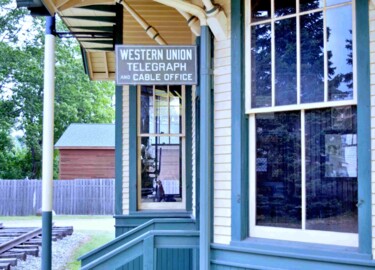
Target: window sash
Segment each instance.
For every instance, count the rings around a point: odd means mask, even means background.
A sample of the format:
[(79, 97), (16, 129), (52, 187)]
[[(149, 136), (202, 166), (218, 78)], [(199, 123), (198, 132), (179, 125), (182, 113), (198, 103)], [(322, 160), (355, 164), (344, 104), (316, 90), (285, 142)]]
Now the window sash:
[(251, 114), (249, 118), (249, 176), (250, 180), (249, 189), (249, 207), (250, 211), (249, 218), (249, 237), (255, 237), (282, 240), (323, 244), (348, 246), (355, 247), (359, 247), (358, 233), (348, 233), (329, 231), (322, 231), (306, 229), (306, 175), (306, 152), (305, 111), (301, 109), (301, 132), (301, 189), (301, 228), (296, 229), (290, 228), (275, 227), (259, 225), (256, 224), (257, 194), (257, 184), (256, 151), (257, 147), (256, 142), (256, 114)]
[[(274, 12), (274, 0), (271, 0), (271, 18), (255, 22), (251, 22), (251, 1), (245, 1), (245, 75), (245, 114), (251, 114), (265, 112), (273, 112), (282, 111), (301, 110), (317, 108), (331, 107), (351, 105), (357, 104), (357, 94), (356, 45), (356, 30), (355, 23), (356, 19), (355, 8), (355, 1), (342, 3), (326, 7), (325, 5), (321, 8), (300, 12), (299, 1), (297, 0), (296, 7), (296, 13), (289, 15), (277, 17), (272, 17)], [(326, 14), (327, 10), (335, 9), (344, 6), (352, 6), (352, 43), (353, 63), (352, 67), (353, 73), (353, 99), (349, 100), (331, 101), (328, 100), (328, 72), (327, 47)], [(324, 20), (323, 30), (324, 36), (324, 102), (308, 103), (301, 103), (301, 65), (300, 32), (300, 16), (320, 11), (323, 12)], [(296, 18), (297, 61), (296, 65), (297, 73), (297, 104), (289, 105), (275, 105), (275, 45), (274, 22), (280, 20), (289, 18)], [(251, 103), (251, 74), (251, 27), (258, 25), (265, 24), (267, 23), (271, 23), (271, 75), (272, 77), (271, 82), (272, 90), (271, 94), (272, 102), (272, 106), (260, 108), (252, 108)]]
[[(186, 92), (184, 84), (181, 87), (182, 102), (181, 115), (181, 133), (141, 133), (141, 87), (140, 84), (137, 88), (138, 95), (137, 96), (137, 209), (142, 211), (143, 210), (182, 210), (186, 209), (186, 147), (185, 131), (186, 123), (185, 115), (186, 97)], [(142, 195), (141, 156), (140, 151), (141, 139), (145, 137), (155, 137), (164, 138), (169, 137), (180, 138), (181, 144), (180, 143), (181, 153), (181, 172), (180, 170), (181, 178), (181, 195), (182, 199), (181, 202), (142, 202)], [(155, 90), (156, 86), (154, 84), (153, 89), (153, 97), (154, 111), (153, 116), (156, 117), (155, 95)], [(170, 106), (168, 96), (168, 129), (170, 132), (170, 114), (169, 110)]]

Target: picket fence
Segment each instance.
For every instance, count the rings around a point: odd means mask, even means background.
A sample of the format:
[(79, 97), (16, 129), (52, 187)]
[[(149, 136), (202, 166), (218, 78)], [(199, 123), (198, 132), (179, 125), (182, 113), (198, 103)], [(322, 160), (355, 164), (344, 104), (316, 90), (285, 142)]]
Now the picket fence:
[[(77, 179), (75, 180), (57, 180), (53, 181), (53, 209), (57, 215), (114, 215), (114, 179)], [(42, 193), (41, 195), (42, 184), (42, 180), (0, 180), (0, 216), (20, 216), (35, 215), (41, 207)]]

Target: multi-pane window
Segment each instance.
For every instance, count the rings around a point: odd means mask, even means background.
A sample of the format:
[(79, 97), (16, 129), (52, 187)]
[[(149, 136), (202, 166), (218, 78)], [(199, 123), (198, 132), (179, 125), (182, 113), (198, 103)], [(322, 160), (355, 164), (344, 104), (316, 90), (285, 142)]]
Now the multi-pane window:
[(353, 53), (353, 3), (349, 1), (335, 0), (248, 0), (247, 5), (247, 43), (246, 82), (247, 88), (246, 107), (250, 123), (250, 236), (279, 239), (354, 246), (358, 246), (357, 197), (357, 129), (355, 75), (353, 76), (355, 57)]
[(185, 102), (185, 90), (183, 86), (140, 86), (138, 90), (138, 177), (138, 209), (184, 209), (185, 205), (184, 170), (185, 132), (184, 110)]

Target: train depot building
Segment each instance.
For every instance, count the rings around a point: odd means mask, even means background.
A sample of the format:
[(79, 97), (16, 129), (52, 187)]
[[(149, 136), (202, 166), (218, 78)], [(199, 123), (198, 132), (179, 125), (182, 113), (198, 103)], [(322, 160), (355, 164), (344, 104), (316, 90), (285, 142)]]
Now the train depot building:
[[(374, 269), (375, 263), (375, 95), (375, 1), (353, 0), (227, 0), (205, 1), (157, 0), (42, 0), (49, 14), (57, 13), (80, 43), (86, 71), (91, 80), (116, 80), (115, 160), (116, 164), (115, 214), (117, 239), (81, 257), (82, 269), (295, 269)], [(30, 9), (39, 11), (42, 7), (34, 4)]]

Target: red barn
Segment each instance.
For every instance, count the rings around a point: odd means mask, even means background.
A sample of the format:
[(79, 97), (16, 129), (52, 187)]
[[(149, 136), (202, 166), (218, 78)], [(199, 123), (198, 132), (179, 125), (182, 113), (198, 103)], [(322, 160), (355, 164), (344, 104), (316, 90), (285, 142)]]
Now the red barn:
[(59, 173), (59, 179), (74, 179), (115, 178), (115, 128), (114, 124), (71, 124), (56, 143), (55, 148), (59, 150), (60, 154)]

